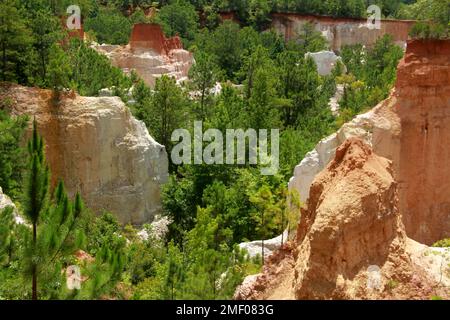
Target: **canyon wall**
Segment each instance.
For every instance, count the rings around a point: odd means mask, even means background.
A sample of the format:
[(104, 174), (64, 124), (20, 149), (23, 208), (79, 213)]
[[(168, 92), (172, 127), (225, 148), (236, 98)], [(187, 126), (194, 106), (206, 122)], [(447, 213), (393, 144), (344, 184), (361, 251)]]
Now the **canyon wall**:
[[(326, 168), (315, 177), (306, 206), (302, 210), (295, 240), (287, 244), (267, 259), (262, 273), (247, 278), (235, 293), (235, 299), (430, 299), (432, 295), (450, 297), (448, 267), (441, 268), (445, 260), (441, 251), (432, 252), (426, 248), (407, 238), (398, 205), (398, 184), (394, 178), (392, 161), (375, 154), (369, 145), (358, 138), (350, 138), (338, 147), (333, 158)], [(426, 255), (432, 255), (437, 258), (427, 259)]]
[(294, 290), (296, 299), (354, 298), (360, 295), (366, 295), (370, 292), (357, 292), (364, 289), (365, 280), (363, 274), (371, 265), (383, 268), (385, 276), (399, 276), (403, 260), (407, 261), (404, 251), (406, 237), (402, 228), (397, 199), (397, 185), (392, 174), (391, 162), (374, 154), (369, 146), (359, 139), (351, 138), (343, 143), (337, 150), (334, 158), (327, 168), (316, 177), (310, 191), (310, 196), (307, 207), (302, 211), (301, 220), (297, 230), (298, 256), (295, 267), (297, 274)]
[[(415, 23), (415, 21), (407, 20), (395, 20), (383, 19), (379, 29), (372, 29), (368, 27), (368, 19), (358, 18), (338, 18), (315, 15), (310, 15), (291, 13), (271, 13), (271, 27), (284, 37), (286, 41), (293, 40), (301, 34), (302, 26), (308, 23), (312, 23), (317, 31), (321, 32), (328, 41), (331, 50), (339, 52), (343, 46), (347, 45), (362, 44), (369, 47), (373, 45), (379, 38), (387, 34), (391, 35), (396, 44), (402, 47), (405, 47), (410, 29)], [(237, 15), (233, 12), (220, 12), (221, 20), (230, 20), (239, 23)]]
[(47, 160), (52, 172), (52, 186), (56, 184), (58, 179), (63, 179), (70, 195), (80, 191), (88, 207), (99, 213), (106, 210), (115, 214), (120, 222), (137, 225), (150, 222), (161, 209), (160, 186), (168, 179), (168, 159), (165, 147), (157, 143), (149, 134), (143, 122), (136, 120), (119, 97), (83, 97), (73, 94), (62, 94), (59, 102), (55, 102), (52, 91), (13, 85), (6, 90), (13, 103), (12, 115), (26, 114), (36, 118), (39, 132), (45, 140)]
[(358, 116), (334, 134), (322, 140), (296, 168), (289, 185), (290, 190), (299, 192), (303, 203), (296, 237), (267, 258), (262, 273), (248, 277), (236, 291), (234, 299), (429, 299), (433, 296), (450, 297), (450, 273), (448, 248), (429, 248), (437, 240), (450, 237), (450, 153), (448, 146), (450, 139), (450, 58), (450, 40), (415, 40), (408, 43), (406, 54), (398, 66), (397, 81), (390, 97), (367, 113)]
[(129, 44), (132, 49), (146, 48), (152, 50), (161, 55), (169, 55), (170, 51), (174, 50), (183, 49), (182, 43), (180, 38), (178, 35), (174, 37), (170, 38), (166, 38), (164, 34), (160, 25), (156, 24), (148, 24), (143, 23), (134, 25)]
[(93, 45), (93, 48), (110, 59), (112, 64), (120, 68), (128, 73), (133, 69), (149, 86), (154, 87), (157, 78), (164, 74), (173, 77), (179, 82), (187, 80), (189, 71), (194, 61), (192, 53), (183, 49), (181, 39), (177, 36), (170, 38), (166, 38), (160, 26), (155, 24), (138, 24), (134, 25), (129, 44), (125, 46), (111, 45)]
[(400, 208), (408, 236), (422, 243), (429, 244), (441, 239), (450, 237), (450, 125), (450, 41), (415, 41), (408, 44), (408, 50), (404, 59), (399, 65), (397, 82), (395, 92), (396, 101), (394, 109), (400, 120), (401, 129), (400, 138), (400, 149), (398, 162), (397, 179), (400, 184)]
[(395, 43), (405, 48), (410, 28), (414, 25), (415, 21), (389, 20), (381, 20), (380, 29), (372, 29), (368, 27), (367, 19), (345, 18), (335, 18), (320, 16), (295, 14), (291, 13), (274, 13), (272, 16), (272, 27), (281, 34), (283, 35), (286, 41), (294, 39), (301, 34), (302, 26), (307, 23), (311, 23), (315, 26), (316, 30), (322, 33), (328, 41), (332, 50), (336, 51), (340, 51), (343, 46), (347, 45), (362, 44), (369, 47), (373, 45), (378, 39), (386, 34), (391, 35)]
[(406, 55), (399, 65), (396, 85), (390, 97), (365, 114), (360, 115), (345, 125), (336, 133), (320, 141), (314, 150), (309, 153), (295, 169), (294, 174), (289, 184), (290, 190), (297, 190), (304, 204), (308, 200), (310, 185), (317, 174), (325, 168), (334, 154), (337, 147), (350, 137), (358, 137), (373, 147), (374, 152), (393, 161), (394, 174), (399, 186), (399, 207), (408, 236), (415, 240), (429, 245), (436, 241), (450, 236), (450, 179), (450, 152), (447, 147), (450, 136), (450, 127), (446, 126), (450, 119), (450, 41), (410, 41), (408, 45)]

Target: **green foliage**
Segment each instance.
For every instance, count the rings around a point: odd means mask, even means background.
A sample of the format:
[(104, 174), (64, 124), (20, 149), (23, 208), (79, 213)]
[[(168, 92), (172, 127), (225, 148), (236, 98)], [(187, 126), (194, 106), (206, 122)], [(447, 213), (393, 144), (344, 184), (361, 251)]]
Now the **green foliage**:
[[(217, 220), (222, 234), (220, 238), (231, 247), (235, 243), (239, 243), (246, 240), (257, 240), (265, 232), (267, 239), (280, 233), (283, 228), (281, 221), (284, 213), (285, 186), (283, 180), (280, 176), (260, 178), (259, 169), (233, 169), (227, 174), (212, 174), (213, 166), (200, 166), (205, 170), (211, 170), (202, 178), (199, 166), (191, 166), (184, 178), (177, 179), (173, 178), (164, 191), (163, 206), (173, 222), (170, 226), (169, 238), (181, 244), (187, 230), (192, 229), (195, 223), (191, 213), (196, 211), (197, 205), (208, 209)], [(265, 219), (266, 224), (261, 231), (261, 219), (260, 215), (263, 210), (267, 211)], [(263, 207), (258, 201), (263, 197), (267, 198), (267, 207)], [(198, 202), (198, 194), (204, 194)], [(216, 166), (216, 172), (220, 170), (220, 166)]]
[(122, 294), (117, 289), (117, 284), (123, 280), (123, 276), (128, 259), (127, 256), (126, 239), (124, 236), (117, 220), (111, 213), (106, 212), (101, 215), (96, 217), (86, 213), (80, 223), (83, 232), (82, 237), (84, 239), (83, 246), (78, 247), (85, 248), (88, 253), (93, 257), (92, 260), (78, 261), (77, 264), (81, 269), (81, 274), (86, 279), (81, 286), (81, 290), (73, 292), (64, 289), (61, 293), (62, 297), (73, 299), (96, 299), (108, 296), (113, 296)]
[(408, 8), (413, 18), (420, 20), (431, 20), (437, 23), (440, 23), (448, 26), (450, 19), (450, 0), (419, 0)]
[(301, 34), (295, 41), (291, 41), (286, 47), (284, 41), (274, 30), (270, 30), (263, 33), (259, 33), (252, 28), (248, 27), (240, 29), (236, 23), (228, 20), (221, 24), (218, 28), (211, 32), (203, 29), (197, 36), (195, 44), (199, 51), (207, 53), (213, 60), (223, 71), (227, 79), (242, 81), (245, 77), (245, 70), (242, 68), (248, 69), (249, 58), (258, 50), (260, 56), (261, 54), (261, 48), (265, 48), (265, 56), (274, 59), (281, 53), (288, 49), (293, 52), (296, 52), (297, 57), (301, 57), (307, 52), (314, 52), (326, 49), (326, 40), (319, 32), (315, 31), (313, 26), (309, 24), (303, 26)]
[(189, 41), (193, 40), (198, 27), (198, 16), (196, 11), (194, 7), (188, 2), (184, 0), (178, 0), (173, 2), (168, 5), (162, 7), (157, 16), (156, 21), (162, 25), (164, 31), (167, 36), (173, 36), (177, 34), (184, 39)]
[(37, 124), (35, 120), (33, 123), (33, 133), (32, 138), (28, 143), (29, 160), (27, 182), (23, 201), (24, 203), (24, 213), (26, 217), (33, 226), (33, 232), (36, 233), (36, 229), (40, 216), (45, 210), (47, 205), (49, 189), (49, 169), (45, 161), (44, 148), (44, 144), (43, 140), (39, 135), (37, 131)]
[(227, 20), (211, 33), (205, 29), (197, 35), (196, 44), (200, 50), (205, 52), (214, 57), (216, 62), (222, 70), (224, 70), (226, 74), (229, 78), (232, 78), (234, 73), (239, 70), (241, 61), (240, 60), (242, 48), (241, 49), (242, 43), (239, 36), (239, 27), (237, 24)]
[[(148, 278), (156, 276), (158, 265), (166, 258), (166, 249), (163, 242), (153, 238), (149, 238), (148, 240), (142, 241), (137, 239), (131, 242), (133, 243), (128, 248), (128, 262), (126, 266), (126, 271), (130, 278), (131, 284), (136, 285)], [(149, 230), (149, 234), (153, 231)]]
[(331, 16), (336, 17), (365, 17), (367, 5), (365, 0), (326, 0), (322, 1), (300, 0), (273, 0), (273, 7), (276, 12), (294, 12), (306, 14), (314, 14)]
[(13, 0), (8, 0), (0, 2), (0, 44), (1, 66), (1, 79), (4, 81), (17, 81), (22, 80), (25, 76), (26, 70), (24, 70), (23, 66), (28, 56), (27, 51), (29, 51), (33, 39), (30, 31), (27, 27), (27, 21), (23, 17), (23, 12), (17, 5), (17, 1)]
[(323, 37), (321, 33), (315, 29), (315, 26), (311, 23), (305, 23), (299, 31), (299, 35), (288, 43), (288, 49), (294, 51), (299, 51), (300, 54), (305, 54), (308, 52), (316, 52), (324, 50), (328, 48), (327, 40)]
[(149, 18), (145, 15), (144, 11), (140, 8), (139, 8), (133, 12), (134, 13), (130, 15), (129, 19), (132, 25), (142, 23), (147, 23), (151, 22)]
[(221, 18), (217, 11), (217, 8), (212, 5), (207, 5), (203, 6), (203, 17), (204, 21), (203, 23), (205, 27), (211, 30), (216, 28), (220, 23), (221, 22)]
[(39, 9), (32, 17), (30, 22), (34, 37), (34, 41), (33, 45), (36, 53), (35, 66), (35, 72), (36, 76), (35, 80), (37, 84), (45, 86), (47, 84), (48, 66), (50, 59), (50, 55), (55, 43), (61, 40), (63, 36), (60, 22), (57, 17), (53, 16), (47, 9)]
[[(6, 111), (9, 106), (8, 98), (5, 97), (1, 102), (0, 113), (0, 185), (2, 188), (4, 193), (10, 195), (14, 200), (18, 197), (21, 191), (22, 174), (25, 167), (24, 156), (23, 150), (20, 146), (20, 142), (27, 123), (26, 117), (21, 117), (11, 118)], [(1, 110), (5, 107), (5, 111)]]
[[(166, 76), (159, 78), (152, 91), (134, 72), (128, 77), (111, 65), (108, 59), (77, 39), (60, 46), (62, 34), (53, 13), (63, 13), (64, 6), (52, 1), (7, 1), (13, 7), (0, 17), (6, 27), (0, 28), (0, 49), (6, 48), (6, 62), (2, 62), (2, 79), (28, 85), (33, 84), (58, 90), (69, 87), (84, 95), (97, 95), (101, 88), (115, 88), (114, 93), (126, 100), (128, 89), (134, 85), (132, 112), (146, 124), (152, 136), (170, 152), (173, 146), (170, 140), (172, 131), (178, 128), (191, 128), (193, 120), (203, 120), (203, 129), (216, 128), (223, 131), (229, 128), (280, 129), (280, 173), (274, 176), (261, 176), (259, 166), (247, 163), (238, 165), (172, 165), (170, 181), (164, 186), (162, 197), (164, 213), (172, 222), (166, 239), (155, 239), (149, 226), (144, 227), (151, 236), (144, 241), (132, 226), (122, 227), (111, 212), (94, 217), (84, 208), (80, 196), (70, 201), (61, 183), (50, 195), (49, 174), (43, 151), (43, 143), (35, 129), (30, 146), (30, 160), (23, 202), (19, 204), (32, 227), (14, 224), (10, 209), (0, 213), (0, 298), (31, 298), (28, 288), (31, 277), (36, 283), (33, 293), (41, 298), (88, 299), (126, 298), (141, 299), (229, 299), (244, 276), (260, 272), (260, 260), (250, 259), (236, 246), (239, 242), (272, 238), (287, 228), (293, 231), (298, 221), (301, 195), (287, 192), (286, 182), (295, 166), (318, 141), (335, 130), (340, 124), (386, 97), (395, 80), (396, 65), (403, 52), (387, 37), (379, 40), (372, 50), (357, 46), (344, 48), (342, 54), (348, 73), (338, 64), (332, 75), (324, 77), (318, 75), (314, 61), (305, 57), (305, 53), (327, 49), (327, 41), (310, 24), (305, 25), (297, 38), (288, 43), (273, 30), (260, 33), (270, 23), (270, 12), (284, 10), (296, 12), (358, 17), (365, 15), (365, 0), (289, 1), (183, 1), (159, 2), (157, 19), (168, 35), (179, 34), (194, 53), (196, 62), (190, 72), (190, 82), (185, 86)], [(73, 2), (83, 6), (85, 29), (95, 34), (100, 42), (127, 43), (132, 23), (147, 22), (143, 9), (153, 5), (148, 1), (105, 1), (82, 0)], [(0, 185), (11, 195), (20, 191), (21, 159), (19, 143), (25, 120), (9, 118), (4, 111), (0, 111)], [(63, 270), (70, 264), (79, 264), (84, 281), (80, 291), (66, 290)], [(345, 86), (340, 116), (337, 120), (328, 107), (329, 98), (335, 93), (337, 83)], [(224, 9), (235, 9), (246, 28), (230, 21), (219, 24), (217, 12)], [(377, 1), (383, 4), (383, 14), (394, 16), (405, 10), (398, 2)], [(210, 89), (222, 79), (222, 93), (213, 97)], [(83, 249), (90, 258), (76, 260), (73, 253)], [(199, 19), (195, 9), (201, 11), (203, 29), (198, 31)], [(2, 99), (1, 109), (8, 110), (11, 101)], [(21, 12), (39, 13), (34, 16), (25, 14), (21, 19)], [(285, 198), (290, 198), (291, 208), (287, 208)], [(35, 22), (42, 23), (42, 30), (36, 27)]]
[[(62, 264), (74, 251), (82, 245), (82, 231), (80, 224), (83, 208), (83, 204), (78, 194), (73, 203), (69, 200), (62, 182), (59, 183), (52, 198), (49, 194), (49, 169), (45, 161), (44, 148), (44, 143), (37, 131), (37, 125), (34, 121), (33, 128), (33, 135), (28, 145), (29, 159), (29, 164), (26, 187), (23, 198), (24, 215), (32, 227), (25, 235), (25, 244), (20, 262), (23, 266), (23, 276), (32, 278), (32, 298), (37, 300), (39, 291), (45, 298), (58, 297), (59, 288), (56, 283), (60, 283)], [(38, 288), (38, 279), (43, 281)]]
[(127, 262), (126, 249), (126, 239), (118, 236), (112, 239), (113, 241), (102, 246), (95, 256), (95, 260), (93, 263), (85, 265), (82, 271), (89, 279), (84, 283), (80, 292), (78, 298), (83, 299), (97, 299), (107, 295), (116, 293), (116, 287), (118, 282), (122, 280), (122, 274)]
[(60, 91), (65, 88), (69, 87), (69, 81), (72, 69), (71, 68), (69, 57), (65, 53), (63, 49), (58, 45), (54, 44), (50, 50), (48, 72), (48, 85), (56, 91)]
[(180, 290), (181, 285), (185, 279), (186, 275), (184, 268), (182, 255), (178, 248), (171, 242), (168, 246), (167, 257), (164, 267), (165, 267), (165, 276), (163, 286), (163, 297), (166, 299), (174, 300), (178, 291)]
[(278, 101), (283, 115), (283, 121), (286, 126), (296, 126), (299, 122), (300, 118), (307, 110), (312, 109), (317, 105), (319, 96), (321, 93), (319, 90), (320, 81), (316, 66), (314, 62), (311, 58), (307, 59), (304, 58), (294, 51), (285, 51), (278, 56), (277, 59), (280, 80), (278, 88), (279, 95), (281, 99)]
[(250, 0), (248, 3), (248, 23), (256, 29), (261, 31), (266, 28), (268, 23), (271, 21), (270, 16), (271, 9), (271, 4), (269, 0)]
[(92, 218), (93, 221), (89, 221), (86, 225), (86, 234), (88, 239), (87, 248), (88, 252), (94, 255), (100, 252), (102, 248), (106, 247), (111, 243), (117, 242), (120, 240), (116, 239), (120, 236), (120, 227), (118, 222), (114, 215), (109, 212), (105, 212), (98, 217)]
[(156, 275), (141, 282), (137, 287), (135, 293), (135, 298), (140, 299), (230, 299), (236, 287), (247, 273), (257, 270), (257, 264), (253, 261), (247, 259), (245, 253), (236, 248), (229, 248), (221, 239), (222, 232), (220, 228), (219, 217), (212, 217), (210, 209), (198, 209), (195, 227), (186, 235), (186, 240), (182, 251), (172, 243), (169, 243), (166, 260), (158, 265)]
[[(120, 69), (112, 67), (108, 58), (98, 53), (80, 40), (75, 39), (61, 46), (61, 41), (66, 34), (62, 31), (60, 19), (53, 15), (53, 12), (66, 12), (59, 2), (55, 8), (45, 1), (32, 2), (8, 0), (7, 4), (2, 2), (1, 6), (9, 6), (1, 10), (0, 18), (3, 22), (0, 31), (0, 40), (1, 74), (2, 80), (17, 82), (24, 85), (36, 85), (42, 87), (54, 89), (58, 91), (64, 88), (74, 88), (82, 95), (97, 95), (99, 90), (103, 88), (115, 88), (115, 94), (125, 99), (125, 94), (132, 85), (131, 81)], [(85, 22), (86, 30), (97, 32), (100, 39), (112, 37), (121, 38), (114, 43), (127, 43), (131, 27), (128, 21), (120, 12), (109, 9), (103, 9), (95, 16), (95, 7), (90, 0), (83, 0), (72, 4), (79, 4), (94, 13)], [(128, 29), (124, 24), (123, 19), (129, 24)], [(118, 32), (112, 32), (110, 28), (116, 28)]]
[(183, 91), (176, 83), (175, 79), (165, 75), (157, 79), (153, 93), (148, 90), (142, 82), (137, 85), (137, 89), (133, 94), (137, 102), (134, 107), (137, 117), (145, 122), (152, 136), (159, 142), (163, 144), (170, 154), (172, 144), (171, 137), (173, 130), (183, 127), (181, 125), (186, 118), (188, 101), (186, 95)]
[(410, 35), (415, 38), (427, 39), (432, 38), (436, 39), (447, 38), (450, 36), (450, 0), (418, 0), (417, 2), (406, 8), (405, 7), (404, 13), (407, 17), (420, 20), (411, 30)]
[(280, 114), (278, 109), (274, 107), (274, 98), (276, 90), (276, 79), (272, 77), (275, 70), (276, 69), (268, 67), (269, 68), (259, 68), (255, 71), (253, 88), (248, 100), (247, 115), (249, 120), (247, 125), (251, 128), (257, 129), (274, 128), (272, 129), (280, 128), (281, 124), (280, 119)]
[(242, 91), (229, 83), (224, 83), (222, 89), (221, 94), (217, 97), (215, 106), (214, 107), (214, 115), (209, 120), (211, 127), (216, 128), (224, 132), (228, 128), (245, 128), (246, 126), (247, 116), (242, 111), (245, 107), (245, 103)]
[(0, 211), (0, 266), (8, 265), (10, 263), (13, 243), (14, 222), (13, 207), (6, 207)]
[(127, 44), (132, 30), (132, 25), (128, 19), (121, 14), (121, 12), (114, 8), (108, 7), (101, 7), (96, 16), (88, 17), (84, 22), (84, 27), (85, 31), (92, 31), (96, 38), (97, 42), (111, 44)]
[(448, 239), (443, 239), (438, 241), (431, 246), (435, 247), (450, 247), (450, 238), (446, 238)]
[(81, 41), (73, 39), (70, 44), (67, 53), (69, 57), (71, 68), (71, 72), (70, 76), (71, 86), (75, 88), (81, 95), (92, 96), (98, 95), (99, 90), (103, 88), (115, 88), (115, 94), (124, 98), (125, 94), (132, 85), (131, 79), (124, 75), (121, 70), (111, 65), (107, 57), (100, 54)]
[(349, 74), (338, 77), (336, 81), (344, 86), (344, 94), (340, 104), (342, 110), (338, 125), (342, 125), (345, 122), (349, 121), (353, 116), (374, 106), (380, 101), (387, 97), (396, 78), (396, 70), (398, 62), (403, 55), (402, 50), (394, 44), (391, 37), (386, 35), (378, 40), (373, 49), (367, 50), (360, 45), (345, 47), (342, 51), (342, 57), (345, 65), (347, 66)]
[(411, 28), (410, 32), (410, 36), (417, 39), (444, 39), (448, 38), (450, 33), (449, 28), (450, 25), (446, 27), (444, 24), (439, 24), (427, 22), (418, 22)]
[(199, 97), (199, 110), (198, 114), (200, 119), (204, 120), (206, 117), (207, 108), (211, 105), (211, 90), (215, 85), (220, 78), (221, 77), (219, 68), (218, 67), (213, 60), (211, 56), (203, 52), (199, 52), (199, 53), (195, 55), (195, 64), (191, 68), (189, 72), (189, 78), (191, 79), (192, 89), (198, 93)]

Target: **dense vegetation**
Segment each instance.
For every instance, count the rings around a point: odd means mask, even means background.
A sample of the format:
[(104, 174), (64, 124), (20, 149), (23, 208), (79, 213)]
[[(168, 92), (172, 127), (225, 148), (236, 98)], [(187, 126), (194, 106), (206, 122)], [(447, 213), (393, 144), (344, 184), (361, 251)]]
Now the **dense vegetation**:
[[(28, 159), (19, 144), (28, 119), (10, 117), (9, 110), (12, 102), (4, 94), (0, 106), (0, 187), (17, 201), (18, 207), (28, 224), (17, 224), (11, 209), (0, 212), (0, 298), (69, 298), (76, 299), (109, 297), (143, 299), (211, 299), (230, 298), (236, 286), (245, 275), (258, 272), (261, 261), (249, 259), (237, 246), (239, 242), (274, 237), (289, 227), (294, 228), (298, 220), (298, 210), (286, 208), (287, 183), (294, 167), (321, 138), (334, 131), (341, 124), (386, 98), (395, 80), (395, 69), (402, 52), (388, 37), (380, 39), (372, 50), (358, 45), (342, 49), (342, 56), (347, 72), (340, 63), (330, 76), (320, 77), (313, 61), (304, 54), (326, 49), (327, 41), (310, 25), (304, 25), (303, 36), (286, 43), (273, 31), (259, 32), (267, 26), (270, 11), (285, 11), (358, 17), (365, 16), (366, 0), (289, 1), (165, 1), (155, 5), (154, 1), (106, 0), (51, 1), (5, 0), (0, 5), (0, 22), (1, 80), (62, 91), (72, 89), (83, 95), (97, 95), (100, 89), (114, 87), (115, 93), (128, 103), (136, 117), (144, 121), (153, 137), (172, 151), (171, 133), (174, 129), (185, 128), (192, 131), (194, 121), (202, 119), (204, 128), (280, 129), (280, 170), (275, 176), (261, 176), (259, 166), (247, 162), (239, 165), (170, 165), (171, 180), (164, 188), (163, 201), (164, 213), (171, 221), (167, 237), (162, 239), (152, 236), (151, 226), (144, 226), (150, 236), (143, 239), (132, 226), (120, 226), (110, 212), (94, 218), (79, 196), (69, 200), (62, 182), (52, 191), (49, 185), (49, 173), (43, 153), (44, 142), (35, 130), (28, 149)], [(181, 87), (168, 76), (160, 77), (152, 90), (133, 73), (129, 77), (110, 65), (109, 60), (79, 40), (68, 41), (58, 18), (70, 4), (79, 4), (82, 8), (85, 29), (96, 41), (117, 44), (127, 43), (132, 24), (151, 20), (161, 24), (168, 35), (179, 34), (195, 55), (196, 63), (190, 71), (190, 81)], [(78, 291), (67, 291), (60, 270), (77, 262), (88, 279)], [(410, 16), (413, 6), (406, 6), (403, 1), (375, 1), (382, 4), (384, 16)], [(338, 85), (344, 86), (340, 117), (333, 116), (328, 104)], [(229, 21), (221, 23), (217, 13), (233, 9), (240, 17), (242, 25)], [(156, 15), (148, 18), (143, 12), (152, 6), (158, 7)], [(211, 90), (217, 82), (222, 82), (222, 91), (216, 95)], [(73, 255), (80, 250), (87, 253), (80, 263)]]
[(450, 38), (450, 0), (419, 0), (409, 7), (411, 16), (419, 21), (411, 31), (411, 35), (416, 38), (426, 38), (424, 39), (433, 38)]

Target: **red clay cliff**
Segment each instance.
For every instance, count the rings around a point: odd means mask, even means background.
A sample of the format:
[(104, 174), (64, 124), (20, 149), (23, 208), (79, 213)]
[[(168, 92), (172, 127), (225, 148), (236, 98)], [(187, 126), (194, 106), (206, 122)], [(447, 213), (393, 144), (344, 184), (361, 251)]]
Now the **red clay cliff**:
[(190, 68), (194, 62), (192, 53), (184, 49), (180, 37), (178, 36), (166, 38), (160, 26), (156, 24), (137, 24), (134, 25), (129, 44), (125, 46), (101, 45), (93, 46), (96, 50), (110, 58), (112, 64), (120, 68), (126, 72), (133, 70), (151, 87), (155, 86), (156, 79), (163, 75), (167, 75), (181, 82), (187, 79)]
[(394, 110), (400, 120), (401, 131), (400, 135), (399, 156), (396, 175), (396, 179), (399, 183), (400, 212), (402, 213), (407, 235), (414, 240), (427, 244), (431, 244), (441, 239), (450, 237), (450, 85), (450, 41), (431, 41), (413, 41), (409, 43), (406, 55), (398, 67), (398, 78), (393, 99), (396, 100)]
[(154, 50), (157, 53), (161, 55), (169, 55), (169, 52), (176, 49), (183, 49), (181, 40), (179, 36), (172, 37), (170, 38), (166, 38), (160, 25), (156, 24), (148, 24), (142, 23), (134, 25), (130, 40), (130, 45), (132, 49), (141, 48), (145, 48)]
[(445, 248), (428, 248), (436, 241), (450, 237), (450, 111), (450, 40), (415, 40), (408, 43), (406, 55), (398, 66), (397, 81), (391, 96), (361, 118), (361, 126), (356, 128), (358, 121), (346, 131), (349, 136), (358, 129), (368, 144), (352, 137), (336, 149), (334, 159), (314, 178), (306, 206), (302, 211), (295, 239), (269, 257), (262, 273), (245, 282), (236, 292), (236, 299), (429, 299), (433, 296), (450, 297), (450, 259), (445, 258)]
[[(370, 47), (381, 37), (387, 34), (392, 36), (394, 42), (401, 46), (405, 46), (408, 39), (408, 35), (411, 28), (415, 23), (415, 21), (407, 20), (393, 20), (385, 19), (381, 20), (380, 29), (372, 29), (368, 28), (368, 20), (363, 18), (337, 18), (325, 16), (290, 13), (271, 13), (271, 27), (284, 37), (286, 41), (293, 40), (301, 34), (303, 25), (307, 23), (312, 23), (317, 31), (320, 31), (328, 41), (331, 49), (339, 52), (344, 45), (362, 44)], [(238, 18), (234, 12), (220, 12), (222, 20), (230, 20), (238, 22)]]

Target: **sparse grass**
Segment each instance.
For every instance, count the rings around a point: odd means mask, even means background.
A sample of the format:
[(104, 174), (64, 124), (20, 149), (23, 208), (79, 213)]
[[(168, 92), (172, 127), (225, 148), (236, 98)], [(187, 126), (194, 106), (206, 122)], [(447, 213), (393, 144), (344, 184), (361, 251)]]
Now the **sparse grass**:
[(387, 290), (391, 291), (392, 290), (396, 288), (397, 286), (398, 288), (399, 283), (398, 281), (391, 279), (387, 282), (386, 286)]
[(244, 272), (245, 276), (257, 274), (261, 272), (262, 270), (261, 260), (261, 256), (259, 255), (258, 255), (252, 259), (245, 264), (244, 265)]
[(443, 239), (438, 241), (431, 246), (435, 247), (450, 247), (450, 238), (445, 238), (447, 239)]

